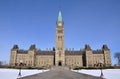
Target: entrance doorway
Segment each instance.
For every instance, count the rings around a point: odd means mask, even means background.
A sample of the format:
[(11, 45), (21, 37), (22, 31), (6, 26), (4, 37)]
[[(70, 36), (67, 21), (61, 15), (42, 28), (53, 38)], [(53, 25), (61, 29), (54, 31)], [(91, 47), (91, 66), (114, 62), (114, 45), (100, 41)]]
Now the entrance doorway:
[(59, 60), (58, 66), (62, 66), (62, 62), (60, 61)]

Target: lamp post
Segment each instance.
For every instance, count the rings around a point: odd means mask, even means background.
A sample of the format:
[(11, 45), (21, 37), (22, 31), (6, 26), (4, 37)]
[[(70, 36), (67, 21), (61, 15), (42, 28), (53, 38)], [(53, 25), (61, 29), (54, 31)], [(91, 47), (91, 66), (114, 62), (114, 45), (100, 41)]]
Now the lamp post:
[(101, 73), (100, 78), (103, 78), (104, 77), (102, 69), (102, 65), (103, 65), (102, 61), (99, 62), (101, 69)]
[(22, 76), (21, 73), (21, 66), (23, 65), (23, 61), (21, 59), (19, 65), (20, 67), (18, 76), (21, 77)]

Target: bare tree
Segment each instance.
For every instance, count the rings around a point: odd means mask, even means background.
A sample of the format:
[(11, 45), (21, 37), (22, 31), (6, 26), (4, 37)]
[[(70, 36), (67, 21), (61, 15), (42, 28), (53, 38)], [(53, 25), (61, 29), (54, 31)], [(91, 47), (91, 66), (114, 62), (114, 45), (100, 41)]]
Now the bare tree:
[(117, 58), (118, 63), (117, 63), (119, 67), (120, 65), (120, 52), (116, 52), (115, 54), (115, 58)]
[(2, 61), (0, 61), (0, 66), (2, 66)]

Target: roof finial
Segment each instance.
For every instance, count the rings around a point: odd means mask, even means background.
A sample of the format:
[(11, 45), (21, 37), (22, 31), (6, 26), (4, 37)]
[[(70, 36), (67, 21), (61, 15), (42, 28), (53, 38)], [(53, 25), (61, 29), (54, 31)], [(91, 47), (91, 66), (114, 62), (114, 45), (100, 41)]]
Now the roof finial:
[(59, 9), (61, 12), (61, 0), (59, 0)]

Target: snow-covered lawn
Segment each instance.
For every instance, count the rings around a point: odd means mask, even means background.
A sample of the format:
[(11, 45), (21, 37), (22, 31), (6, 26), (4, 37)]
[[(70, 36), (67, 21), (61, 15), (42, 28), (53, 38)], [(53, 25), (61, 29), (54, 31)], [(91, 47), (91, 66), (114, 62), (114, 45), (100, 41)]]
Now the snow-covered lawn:
[[(104, 78), (107, 79), (120, 79), (120, 69), (105, 69), (103, 70)], [(99, 78), (101, 71), (99, 70), (87, 70), (84, 69), (80, 70), (71, 70), (79, 73), (90, 74), (88, 75), (98, 76)]]
[[(18, 78), (18, 76), (19, 70), (17, 69), (1, 69), (0, 67), (0, 79), (14, 79)], [(42, 73), (50, 70), (32, 70), (22, 69), (21, 73), (23, 73), (21, 75), (23, 76), (21, 77), (31, 75), (39, 73)]]

